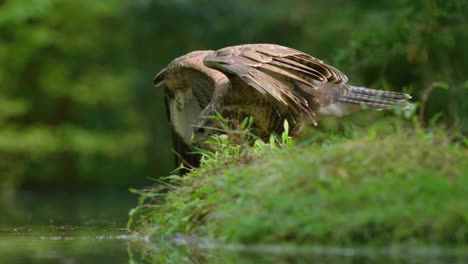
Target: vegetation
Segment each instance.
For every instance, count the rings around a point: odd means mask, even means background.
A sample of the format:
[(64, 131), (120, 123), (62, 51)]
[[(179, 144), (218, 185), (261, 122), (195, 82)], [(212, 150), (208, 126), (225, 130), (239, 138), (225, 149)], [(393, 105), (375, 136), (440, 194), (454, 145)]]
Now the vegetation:
[[(184, 177), (172, 176), (166, 186), (171, 192), (163, 194), (159, 187), (142, 193), (139, 207), (132, 212), (140, 215), (139, 232), (157, 237), (173, 237), (178, 233), (230, 242), (248, 244), (294, 243), (318, 245), (334, 245), (347, 246), (366, 245), (383, 246), (391, 244), (466, 246), (468, 242), (468, 234), (464, 228), (468, 223), (466, 197), (468, 182), (467, 140), (448, 138), (443, 130), (402, 129), (396, 121), (391, 127), (381, 128), (382, 124), (374, 125), (367, 136), (359, 135), (358, 130), (353, 141), (337, 136), (327, 143), (285, 148), (271, 152), (279, 144), (274, 142), (267, 145), (256, 145), (249, 151), (238, 152), (239, 145), (231, 145), (221, 142), (222, 147), (205, 161), (200, 170), (196, 170)], [(212, 166), (213, 160), (222, 165), (227, 159), (230, 165)], [(249, 157), (253, 153), (262, 155), (253, 160)], [(237, 166), (247, 160), (251, 161), (246, 166)]]
[(135, 107), (136, 93), (131, 88), (135, 71), (129, 67), (133, 58), (131, 54), (117, 51), (126, 49), (131, 43), (124, 21), (119, 21), (123, 6), (117, 1), (96, 2), (92, 1), (75, 1), (39, 0), (32, 4), (28, 1), (0, 1), (0, 83), (0, 187), (2, 194), (21, 185), (25, 187), (83, 187), (87, 185), (104, 185), (120, 175), (121, 181), (112, 181), (117, 185), (136, 181), (128, 175), (142, 173), (148, 135), (143, 119)]

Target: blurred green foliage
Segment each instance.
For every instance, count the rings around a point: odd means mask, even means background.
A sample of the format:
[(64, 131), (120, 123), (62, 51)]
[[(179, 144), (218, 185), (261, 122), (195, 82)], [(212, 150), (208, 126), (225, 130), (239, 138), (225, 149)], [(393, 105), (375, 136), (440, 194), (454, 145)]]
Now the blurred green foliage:
[(66, 1), (42, 0), (34, 1), (4, 1), (0, 9), (0, 63), (2, 67), (0, 74), (0, 156), (1, 177), (14, 177), (16, 181), (21, 177), (26, 185), (69, 186), (77, 187), (92, 183), (106, 185), (110, 182), (115, 185), (119, 178), (129, 184), (131, 178), (145, 173), (147, 158), (145, 151), (149, 137), (145, 119), (140, 115), (136, 106), (137, 100), (133, 82), (136, 77), (132, 53), (128, 52), (131, 45), (130, 29), (126, 26), (120, 1)]
[(73, 187), (110, 186), (136, 184), (148, 178), (166, 175), (172, 165), (172, 155), (161, 89), (154, 89), (151, 84), (152, 75), (174, 58), (195, 49), (215, 49), (234, 44), (267, 42), (290, 46), (307, 52), (337, 66), (349, 76), (353, 84), (378, 88), (409, 91), (417, 102), (425, 89), (433, 82), (444, 82), (449, 90), (434, 90), (427, 103), (425, 117), (427, 121), (440, 112), (439, 121), (468, 134), (468, 103), (464, 100), (468, 95), (467, 67), (468, 59), (468, 2), (463, 0), (392, 0), (384, 1), (306, 0), (272, 1), (267, 4), (262, 0), (236, 1), (181, 0), (177, 1), (141, 0), (136, 1), (46, 0), (27, 1), (23, 0), (2, 0), (0, 4), (0, 186), (48, 187), (52, 186)]

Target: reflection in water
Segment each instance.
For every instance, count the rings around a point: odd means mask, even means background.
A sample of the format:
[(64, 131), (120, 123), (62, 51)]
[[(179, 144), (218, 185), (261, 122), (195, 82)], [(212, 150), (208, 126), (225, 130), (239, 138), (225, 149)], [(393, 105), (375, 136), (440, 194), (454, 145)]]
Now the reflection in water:
[(207, 263), (336, 263), (468, 263), (468, 252), (461, 250), (446, 251), (435, 248), (408, 251), (382, 250), (365, 250), (330, 248), (309, 248), (262, 246), (247, 247), (230, 245), (224, 246), (178, 237), (170, 241), (148, 241), (143, 238), (131, 237), (125, 228), (129, 209), (135, 206), (137, 197), (125, 192), (119, 193), (85, 193), (79, 194), (57, 193), (23, 193), (16, 201), (0, 203), (0, 263), (71, 263)]
[(468, 252), (462, 249), (455, 250), (453, 249), (428, 248), (410, 249), (399, 248), (383, 249), (363, 249), (320, 247), (272, 246), (261, 246), (215, 245), (217, 244), (198, 242), (197, 244), (187, 243), (180, 243), (180, 240), (171, 243), (158, 241), (132, 240), (129, 247), (129, 253), (137, 263), (250, 263), (327, 263), (335, 264), (342, 263), (414, 263), (468, 263)]
[(121, 263), (129, 258), (126, 253), (126, 239), (120, 235), (123, 231), (117, 231), (108, 230), (109, 233), (115, 233), (115, 235), (103, 234), (103, 230), (83, 230), (77, 231), (81, 228), (75, 228), (71, 230), (64, 229), (59, 233), (49, 230), (34, 229), (25, 233), (13, 233), (5, 235), (5, 231), (0, 234), (0, 258), (3, 263)]
[(19, 194), (16, 200), (0, 203), (0, 263), (122, 263), (128, 263), (127, 245), (128, 237), (125, 227), (128, 216), (128, 210), (136, 204), (136, 197), (127, 193), (81, 193), (77, 194), (50, 192), (33, 192)]

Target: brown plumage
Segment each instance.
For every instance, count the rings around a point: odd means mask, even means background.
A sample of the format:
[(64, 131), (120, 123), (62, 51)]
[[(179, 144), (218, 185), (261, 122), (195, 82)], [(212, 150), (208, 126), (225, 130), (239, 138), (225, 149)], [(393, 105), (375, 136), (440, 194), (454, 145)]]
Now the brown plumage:
[(242, 117), (253, 116), (255, 130), (259, 137), (266, 138), (273, 132), (281, 133), (285, 118), (290, 123), (292, 137), (299, 133), (304, 123), (317, 124), (317, 116), (324, 115), (341, 116), (364, 108), (380, 110), (403, 105), (410, 96), (403, 93), (383, 91), (360, 87), (355, 87), (347, 84), (347, 78), (340, 70), (298, 50), (273, 44), (248, 44), (224, 48), (216, 51), (195, 51), (175, 59), (153, 79), (156, 86), (163, 83), (167, 86), (166, 100), (169, 116), (176, 138), (175, 151), (183, 155), (190, 147), (194, 126), (205, 126), (208, 119), (202, 118), (217, 112), (229, 117), (233, 112)]

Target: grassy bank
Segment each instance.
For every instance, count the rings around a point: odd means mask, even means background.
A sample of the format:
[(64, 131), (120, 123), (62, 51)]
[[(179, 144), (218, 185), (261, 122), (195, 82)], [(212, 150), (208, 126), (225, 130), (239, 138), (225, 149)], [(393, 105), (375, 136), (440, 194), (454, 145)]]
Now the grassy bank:
[(182, 178), (175, 177), (166, 185), (170, 191), (162, 195), (160, 187), (142, 193), (140, 207), (133, 211), (132, 227), (145, 235), (172, 237), (178, 233), (189, 234), (232, 243), (255, 244), (271, 244), (292, 243), (297, 244), (355, 246), (385, 246), (398, 244), (455, 246), (466, 246), (468, 241), (468, 152), (464, 142), (455, 143), (441, 131), (424, 132), (420, 130), (410, 129), (379, 136), (371, 133), (353, 140), (336, 140), (332, 143), (319, 144), (264, 151), (260, 154), (251, 153), (225, 163), (221, 162), (222, 153), (218, 155), (217, 164), (208, 163), (205, 167)]

